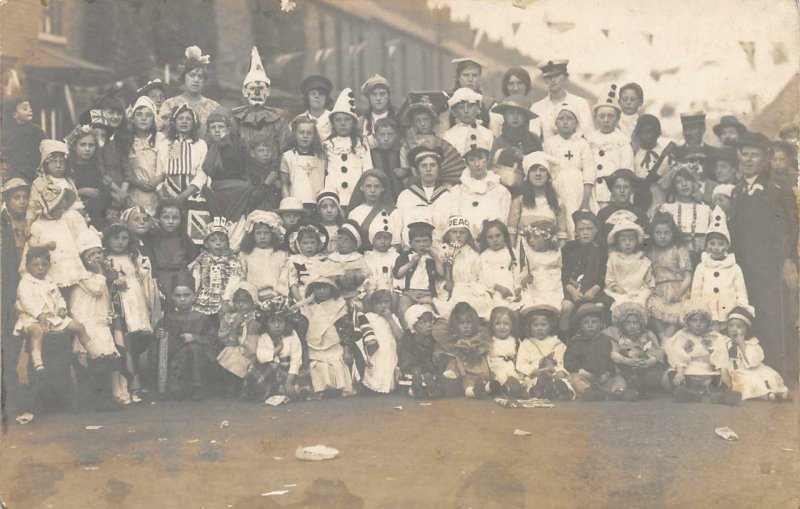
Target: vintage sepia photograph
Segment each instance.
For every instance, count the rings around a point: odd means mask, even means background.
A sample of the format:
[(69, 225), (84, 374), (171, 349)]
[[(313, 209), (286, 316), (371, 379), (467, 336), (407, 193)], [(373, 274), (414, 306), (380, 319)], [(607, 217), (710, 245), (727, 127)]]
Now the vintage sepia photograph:
[(435, 509), (800, 508), (800, 321), (798, 140), (800, 136), (800, 6), (793, 0), (0, 0), (0, 408), (0, 508), (5, 509)]

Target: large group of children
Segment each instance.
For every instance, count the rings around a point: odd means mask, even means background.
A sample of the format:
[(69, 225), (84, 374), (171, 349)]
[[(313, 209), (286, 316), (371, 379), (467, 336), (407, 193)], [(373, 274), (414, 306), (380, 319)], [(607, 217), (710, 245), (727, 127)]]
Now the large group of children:
[[(670, 392), (676, 400), (736, 403), (744, 399), (786, 399), (788, 391), (779, 373), (763, 363), (764, 351), (752, 331), (757, 321), (742, 271), (731, 251), (729, 220), (733, 187), (743, 178), (738, 159), (748, 146), (782, 159), (787, 146), (769, 149), (766, 138), (728, 119), (721, 149), (689, 143), (705, 115), (684, 115), (685, 146), (662, 147), (658, 118), (640, 112), (644, 92), (634, 83), (616, 88), (591, 110), (585, 100), (567, 92), (529, 104), (530, 76), (522, 68), (511, 68), (502, 81), (506, 99), (496, 103), (480, 93), (481, 63), (472, 58), (456, 59), (456, 88), (450, 93), (410, 94), (400, 112), (393, 108), (389, 81), (374, 74), (360, 89), (370, 106), (359, 116), (353, 91), (345, 88), (331, 106), (332, 83), (323, 76), (310, 76), (300, 84), (308, 111), (289, 121), (284, 112), (265, 105), (270, 83), (255, 49), (243, 88), (247, 104), (230, 110), (201, 95), (209, 59), (195, 47), (188, 49), (181, 78), (183, 94), (165, 100), (166, 85), (155, 79), (140, 89), (130, 108), (114, 92), (103, 95), (64, 141), (47, 139), (31, 121), (31, 104), (23, 98), (11, 102), (16, 133), (3, 154), (8, 167), (3, 189), (3, 319), (15, 318), (3, 335), (4, 357), (13, 352), (19, 380), (46, 409), (54, 389), (67, 387), (100, 408), (120, 408), (158, 395), (198, 400), (216, 394), (256, 401), (295, 401), (369, 393), (401, 393), (424, 399), (456, 396), (630, 401)], [(550, 61), (540, 67), (553, 96), (563, 91), (567, 63)], [(66, 348), (69, 362), (57, 361)]]

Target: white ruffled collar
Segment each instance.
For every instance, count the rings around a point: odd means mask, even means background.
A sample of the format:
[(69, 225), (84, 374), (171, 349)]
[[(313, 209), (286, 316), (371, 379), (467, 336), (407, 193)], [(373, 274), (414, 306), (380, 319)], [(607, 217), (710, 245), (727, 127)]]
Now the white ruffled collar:
[(492, 185), (500, 182), (500, 177), (492, 171), (488, 169), (486, 176), (480, 180), (474, 179), (471, 175), (469, 168), (466, 168), (461, 174), (460, 179), (461, 183), (471, 192), (481, 194), (485, 194), (490, 188), (495, 187)]

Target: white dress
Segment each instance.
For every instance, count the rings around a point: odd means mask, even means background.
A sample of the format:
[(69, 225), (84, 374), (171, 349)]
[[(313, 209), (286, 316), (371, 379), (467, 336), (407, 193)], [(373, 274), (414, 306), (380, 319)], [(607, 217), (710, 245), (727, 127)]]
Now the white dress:
[(608, 258), (605, 285), (605, 292), (615, 300), (612, 308), (624, 302), (632, 302), (637, 303), (645, 307), (654, 284), (654, 278), (652, 272), (652, 262), (641, 252), (635, 252), (627, 255), (611, 249)]
[(49, 252), (51, 262), (47, 276), (60, 287), (67, 287), (77, 283), (86, 276), (87, 272), (80, 257), (76, 243), (78, 236), (88, 227), (82, 215), (75, 210), (69, 209), (58, 219), (48, 219), (42, 216), (35, 220), (31, 226), (31, 236), (21, 257), (22, 261), (20, 270), (24, 271), (25, 257), (30, 245), (44, 245), (50, 242), (55, 242), (55, 249)]
[(256, 247), (251, 253), (240, 252), (238, 258), (246, 281), (252, 284), (258, 289), (260, 301), (276, 293), (286, 295), (288, 291), (286, 270), (287, 262), (287, 255), (285, 251), (268, 248), (264, 249)]
[(450, 297), (443, 287), (444, 281), (437, 290), (437, 297), (434, 297), (434, 305), (441, 316), (448, 317), (454, 306), (458, 303), (463, 301), (469, 303), (477, 312), (479, 316), (485, 319), (490, 315), (492, 307), (490, 295), (486, 289), (482, 273), (482, 266), (480, 256), (475, 250), (468, 246), (462, 246), (456, 254), (452, 268), (453, 290)]
[(287, 175), (289, 179), (289, 196), (301, 199), (304, 204), (316, 204), (316, 195), (322, 189), (324, 182), (325, 161), (312, 154), (301, 154), (293, 149), (283, 153), (280, 165), (280, 172)]
[[(598, 130), (594, 130), (585, 134), (585, 138), (589, 143), (592, 150), (592, 154), (595, 165), (597, 179), (608, 177), (618, 169), (625, 168), (633, 170), (634, 166), (633, 154), (630, 138), (617, 129), (611, 133), (605, 134)], [(602, 208), (611, 201), (611, 195), (608, 187), (604, 182), (595, 186), (595, 198), (598, 204), (598, 208)]]
[(522, 287), (521, 307), (525, 307), (537, 305), (548, 305), (560, 310), (564, 298), (561, 278), (562, 272), (562, 262), (561, 251), (557, 249), (540, 252), (534, 250), (527, 245), (523, 243), (523, 247), (526, 260), (520, 276), (523, 279), (529, 275), (533, 276), (533, 284)]
[[(395, 388), (395, 370), (398, 360), (396, 348), (396, 341), (389, 323), (384, 317), (371, 312), (365, 314), (378, 343), (378, 350), (368, 358), (369, 365), (365, 368), (362, 384), (376, 392), (388, 394)], [(390, 318), (400, 327), (399, 323), (394, 315)]]
[(356, 184), (364, 171), (371, 170), (373, 166), (369, 148), (363, 143), (358, 143), (353, 153), (351, 137), (336, 136), (324, 142), (326, 157), (324, 187), (338, 192), (340, 199), (340, 203), (343, 208), (347, 207)]
[[(480, 259), (482, 267), (482, 278), (485, 283), (486, 287), (492, 298), (493, 306), (508, 306), (514, 308), (518, 307), (518, 303), (513, 302), (515, 301), (514, 293), (519, 287), (519, 266), (518, 261), (512, 259), (511, 253), (504, 247), (497, 251), (488, 248), (480, 254)], [(512, 296), (505, 298), (498, 292), (493, 291), (495, 285), (503, 286), (512, 292)]]
[(400, 282), (394, 279), (392, 273), (396, 259), (400, 254), (392, 248), (385, 252), (380, 252), (375, 250), (371, 250), (364, 253), (364, 260), (370, 271), (369, 280), (369, 287), (374, 290), (381, 289), (393, 290), (400, 286)]
[(137, 332), (144, 332), (149, 333), (153, 332), (150, 316), (150, 311), (142, 279), (150, 277), (143, 270), (138, 269), (129, 255), (109, 254), (107, 257), (114, 269), (118, 271), (123, 277), (127, 286), (124, 290), (119, 290), (120, 301), (124, 323), (128, 333)]
[(489, 367), (494, 379), (501, 384), (505, 384), (509, 378), (520, 379), (521, 377), (515, 367), (515, 363), (517, 355), (517, 344), (516, 340), (512, 335), (507, 338), (501, 340), (493, 336), (492, 343), (492, 348), (488, 358)]
[(90, 341), (87, 345), (82, 345), (76, 337), (73, 341), (73, 352), (78, 353), (88, 353), (90, 358), (95, 359), (104, 355), (111, 355), (117, 352), (110, 328), (111, 322), (111, 300), (106, 279), (102, 274), (89, 273), (89, 275), (78, 283), (69, 296), (69, 308), (71, 317), (84, 326)]
[[(591, 148), (588, 142), (582, 137), (574, 135), (567, 140), (558, 134), (544, 141), (544, 151), (557, 160), (550, 169), (553, 176), (553, 184), (560, 200), (565, 208), (568, 240), (574, 239), (574, 225), (572, 221), (572, 213), (580, 209), (583, 199), (584, 185), (605, 186), (604, 181), (597, 182), (596, 169)], [(597, 203), (591, 198), (589, 205), (593, 212), (597, 213)]]
[[(741, 393), (743, 400), (757, 398), (771, 394), (787, 394), (788, 390), (781, 376), (772, 368), (763, 364), (764, 351), (755, 337), (745, 340), (744, 352), (736, 347), (736, 355), (732, 360), (734, 368), (732, 374), (733, 390)], [(730, 341), (728, 345), (729, 349), (734, 342)]]

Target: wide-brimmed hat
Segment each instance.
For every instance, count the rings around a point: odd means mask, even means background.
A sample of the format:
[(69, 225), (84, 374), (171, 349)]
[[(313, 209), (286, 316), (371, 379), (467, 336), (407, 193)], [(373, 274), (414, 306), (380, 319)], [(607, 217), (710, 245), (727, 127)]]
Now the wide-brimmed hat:
[(574, 326), (578, 325), (583, 318), (591, 315), (600, 316), (601, 318), (605, 318), (607, 311), (603, 305), (596, 303), (584, 303), (579, 306), (575, 312), (571, 320), (573, 325)]
[(303, 95), (307, 95), (312, 90), (322, 90), (325, 95), (329, 95), (333, 89), (333, 84), (327, 77), (320, 75), (310, 75), (303, 79), (301, 83), (301, 91)]
[(738, 120), (734, 115), (725, 115), (720, 118), (719, 123), (713, 127), (713, 131), (715, 135), (720, 136), (722, 129), (729, 127), (734, 127), (738, 132), (740, 136), (747, 131), (747, 127), (740, 122)]
[[(539, 315), (546, 316), (552, 324), (556, 323), (561, 312), (555, 307), (545, 304), (539, 304), (525, 307), (520, 312), (520, 318), (525, 321), (529, 321), (532, 316)], [(523, 335), (528, 333), (526, 331), (522, 331)]]
[(524, 115), (528, 121), (532, 120), (533, 118), (537, 118), (537, 115), (530, 110), (530, 102), (524, 96), (518, 95), (514, 95), (504, 98), (502, 102), (495, 105), (490, 111), (503, 115), (508, 112), (515, 111)]

